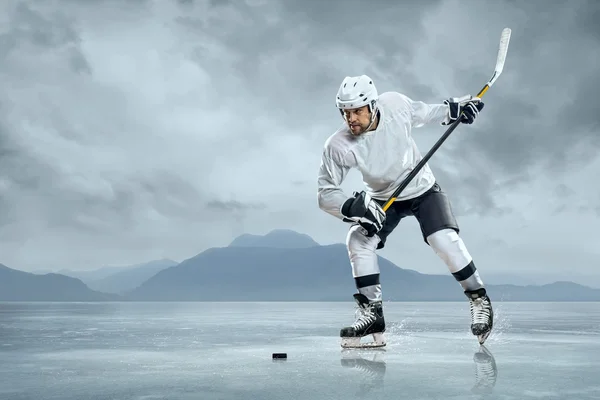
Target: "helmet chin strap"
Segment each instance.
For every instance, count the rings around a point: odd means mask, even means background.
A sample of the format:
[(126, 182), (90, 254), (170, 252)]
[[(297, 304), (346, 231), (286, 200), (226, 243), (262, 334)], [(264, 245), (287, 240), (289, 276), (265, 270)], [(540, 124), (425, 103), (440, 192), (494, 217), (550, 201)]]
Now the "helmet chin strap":
[(369, 131), (372, 127), (376, 119), (378, 112), (378, 108), (376, 107), (372, 107), (371, 105), (369, 106), (371, 109), (371, 120), (369, 125), (366, 129), (366, 131)]

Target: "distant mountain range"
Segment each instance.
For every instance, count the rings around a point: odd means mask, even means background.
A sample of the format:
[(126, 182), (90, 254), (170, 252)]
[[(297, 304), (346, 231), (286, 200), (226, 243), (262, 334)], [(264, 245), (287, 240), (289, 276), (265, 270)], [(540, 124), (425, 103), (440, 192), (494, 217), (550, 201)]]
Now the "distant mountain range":
[(96, 301), (107, 301), (116, 300), (118, 296), (99, 292), (92, 290), (88, 287), (79, 279), (55, 273), (50, 273), (42, 275), (19, 271), (0, 264), (0, 301), (60, 301), (64, 302), (81, 301), (93, 302)]
[[(134, 289), (158, 272), (173, 266), (178, 265), (176, 261), (166, 259), (152, 261), (145, 263), (119, 269), (111, 274), (97, 279), (82, 279), (91, 289), (102, 292), (124, 294)], [(102, 268), (104, 270), (109, 268)]]
[[(229, 246), (209, 249), (180, 263), (170, 260), (159, 260), (134, 266), (112, 269), (111, 273), (105, 268), (84, 274), (78, 273), (79, 278), (56, 273), (35, 274), (14, 270), (2, 265), (0, 269), (0, 301), (351, 301), (355, 289), (346, 249), (344, 244), (320, 245), (307, 235), (288, 230), (274, 230), (265, 235), (242, 235), (233, 240)], [(384, 296), (387, 301), (465, 301), (462, 288), (450, 275), (431, 275), (400, 268), (385, 258), (379, 257)], [(488, 289), (494, 301), (600, 301), (600, 290), (569, 282), (556, 282), (548, 285), (488, 285)]]
[(306, 248), (316, 247), (321, 246), (317, 242), (308, 235), (289, 230), (278, 229), (270, 232), (265, 235), (260, 235), (244, 234), (236, 238), (230, 243), (229, 247), (264, 247), (285, 249)]

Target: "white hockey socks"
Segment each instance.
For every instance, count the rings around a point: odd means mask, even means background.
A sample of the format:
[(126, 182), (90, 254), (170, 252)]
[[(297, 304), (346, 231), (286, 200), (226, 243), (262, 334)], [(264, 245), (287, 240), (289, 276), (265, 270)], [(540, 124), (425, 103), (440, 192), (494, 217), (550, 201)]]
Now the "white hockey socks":
[(464, 290), (476, 290), (485, 287), (474, 264), (473, 260), (460, 236), (452, 229), (445, 229), (436, 232), (427, 237), (427, 241), (436, 254), (442, 259), (455, 279), (460, 283)]
[(378, 301), (382, 301), (382, 292), (379, 277), (380, 273), (377, 256), (375, 252), (379, 239), (376, 235), (372, 237), (368, 237), (362, 234), (360, 224), (350, 228), (346, 242), (353, 275), (358, 291), (369, 299), (370, 302)]

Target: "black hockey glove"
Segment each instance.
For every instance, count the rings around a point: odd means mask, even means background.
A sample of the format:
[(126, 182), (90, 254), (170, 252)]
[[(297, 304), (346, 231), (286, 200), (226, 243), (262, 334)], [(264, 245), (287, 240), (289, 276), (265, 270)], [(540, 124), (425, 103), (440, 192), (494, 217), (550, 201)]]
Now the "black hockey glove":
[(472, 124), (484, 106), (484, 103), (479, 98), (469, 95), (457, 98), (449, 98), (443, 102), (449, 106), (449, 121), (446, 125), (452, 124), (457, 119), (461, 112), (464, 112), (461, 123)]
[(382, 228), (386, 218), (386, 215), (381, 206), (375, 201), (364, 191), (360, 192), (354, 192), (352, 197), (345, 201), (340, 210), (342, 214), (346, 217), (345, 222), (355, 222), (361, 225), (366, 231), (366, 236), (371, 237), (378, 233)]

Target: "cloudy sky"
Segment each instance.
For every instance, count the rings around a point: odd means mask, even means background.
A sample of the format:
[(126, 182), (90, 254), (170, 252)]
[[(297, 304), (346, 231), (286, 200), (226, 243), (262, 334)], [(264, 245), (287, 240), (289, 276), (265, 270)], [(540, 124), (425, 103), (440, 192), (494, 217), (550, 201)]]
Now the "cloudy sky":
[[(599, 283), (600, 193), (596, 182), (600, 169), (600, 117), (597, 94), (600, 90), (600, 2), (575, 0), (561, 4), (544, 1), (325, 1), (65, 1), (32, 2), (4, 0), (0, 10), (0, 262), (17, 269), (65, 268), (86, 269), (108, 264), (131, 264), (163, 257), (182, 260), (213, 246), (224, 246), (244, 232), (260, 234), (282, 227), (307, 233), (322, 244), (344, 242), (348, 226), (318, 209), (316, 198), (316, 180), (323, 143), (342, 122), (334, 106), (334, 94), (345, 75), (369, 74), (382, 92), (392, 90), (434, 104), (450, 96), (476, 93), (493, 73), (500, 32), (506, 26), (513, 30), (505, 71), (484, 99), (487, 105), (475, 125), (459, 127), (429, 163), (453, 202), (465, 241), (484, 277), (519, 274), (540, 280), (567, 279)], [(429, 273), (446, 273), (445, 267), (422, 241), (416, 220), (403, 221), (381, 254), (402, 267)], [(444, 130), (441, 126), (426, 126), (413, 132), (424, 154)], [(362, 189), (360, 175), (354, 171), (343, 187), (349, 192)]]

